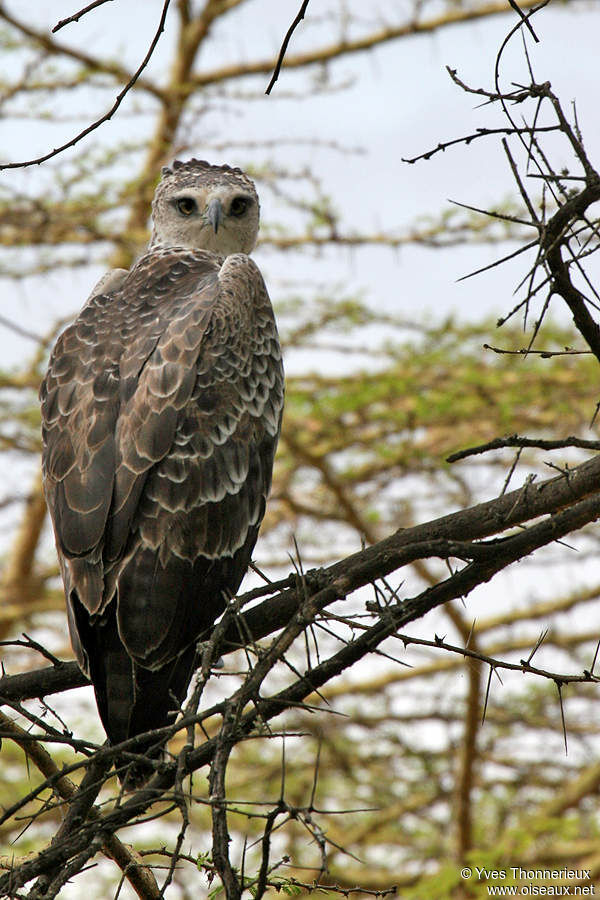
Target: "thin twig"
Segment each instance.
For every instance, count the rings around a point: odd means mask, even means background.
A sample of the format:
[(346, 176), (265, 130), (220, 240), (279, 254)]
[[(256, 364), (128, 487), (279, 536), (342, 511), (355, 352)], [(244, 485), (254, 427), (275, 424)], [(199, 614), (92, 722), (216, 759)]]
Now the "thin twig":
[(145, 57), (133, 76), (118, 95), (113, 105), (105, 114), (81, 131), (73, 138), (56, 148), (36, 158), (24, 161), (0, 164), (0, 170), (23, 168), (40, 164), (60, 154), (65, 150), (74, 146), (105, 122), (110, 120), (149, 62), (164, 29), (167, 13), (171, 0), (164, 0), (162, 11), (158, 27)]
[(268, 96), (279, 77), (280, 72), (288, 46), (293, 33), (298, 25), (304, 18), (308, 6), (309, 0), (303, 0), (301, 7), (284, 38), (278, 57), (273, 74), (265, 92)]
[[(439, 152), (443, 152), (450, 147), (459, 144), (464, 144), (468, 146), (475, 140), (481, 138), (499, 134), (511, 135), (515, 133), (515, 129), (512, 127), (505, 126), (498, 128), (479, 128), (474, 132), (464, 136), (439, 143), (436, 147), (412, 158), (401, 158), (402, 162), (413, 164), (421, 160), (427, 161)], [(560, 130), (560, 125), (554, 125), (550, 126), (539, 126), (534, 129), (528, 126), (517, 129), (520, 133), (532, 134), (534, 130), (544, 132), (551, 132)]]
[(595, 450), (600, 450), (600, 441), (582, 439), (572, 436), (562, 439), (553, 440), (526, 438), (515, 434), (504, 438), (497, 438), (485, 443), (450, 454), (446, 459), (447, 462), (452, 463), (474, 455), (509, 447), (530, 448), (549, 450), (562, 449), (571, 447)]
[(52, 33), (55, 33), (65, 26), (73, 22), (78, 22), (85, 14), (107, 2), (113, 2), (113, 0), (95, 0), (87, 6), (76, 13), (59, 21), (52, 29)]

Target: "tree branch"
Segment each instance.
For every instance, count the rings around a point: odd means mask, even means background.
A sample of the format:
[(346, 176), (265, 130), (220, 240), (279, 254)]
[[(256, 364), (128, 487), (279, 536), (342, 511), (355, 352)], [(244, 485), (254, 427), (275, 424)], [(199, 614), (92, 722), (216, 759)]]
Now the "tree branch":
[[(526, 482), (522, 487), (500, 497), (407, 529), (402, 529), (379, 542), (326, 568), (306, 573), (304, 586), (312, 594), (337, 583), (341, 577), (345, 585), (343, 596), (418, 559), (477, 553), (477, 541), (544, 515), (551, 515), (596, 493), (600, 479), (600, 455), (595, 457), (561, 475), (533, 484)], [(225, 631), (220, 653), (232, 652), (240, 647), (240, 632), (255, 642), (286, 626), (299, 609), (299, 595), (294, 583), (294, 575), (274, 586), (276, 593), (255, 607), (239, 614), (240, 623), (233, 622)], [(0, 678), (0, 702), (45, 696), (88, 684), (76, 663), (62, 663), (31, 672)], [(239, 597), (240, 605), (256, 599), (256, 592), (252, 591)], [(335, 590), (330, 602), (339, 598)], [(481, 552), (488, 553), (484, 544)], [(268, 585), (259, 592), (268, 591)]]
[[(67, 142), (38, 157), (25, 161), (0, 164), (0, 170), (22, 168), (40, 164), (59, 154), (65, 150), (75, 145), (105, 122), (110, 120), (121, 104), (127, 94), (137, 81), (141, 73), (147, 65), (164, 29), (167, 13), (171, 0), (164, 0), (162, 11), (158, 27), (146, 55), (137, 70), (117, 96), (112, 106), (105, 114), (88, 126)], [(12, 23), (10, 19), (0, 6), (0, 16)]]
[[(90, 54), (62, 43), (50, 37), (43, 31), (39, 31), (13, 14), (8, 12), (4, 4), (0, 2), (0, 19), (13, 27), (21, 34), (32, 41), (43, 50), (54, 56), (60, 56), (79, 63), (88, 69), (114, 76), (117, 80), (127, 83), (132, 77), (132, 73), (117, 63), (95, 57)], [(153, 83), (143, 79), (137, 79), (137, 88), (142, 88), (159, 99), (163, 99), (162, 93)]]
[(269, 95), (274, 85), (278, 79), (283, 61), (291, 38), (294, 31), (299, 24), (304, 18), (308, 6), (309, 0), (303, 0), (302, 4), (300, 9), (285, 35), (273, 73), (272, 77), (265, 91), (266, 94)]
[[(0, 727), (3, 737), (11, 739), (20, 746), (27, 756), (47, 779), (52, 779), (53, 790), (65, 801), (74, 801), (83, 792), (70, 778), (61, 774), (53, 759), (39, 742), (30, 740), (30, 735), (7, 716), (0, 712)], [(106, 855), (115, 861), (122, 871), (136, 893), (143, 900), (158, 900), (159, 894), (157, 883), (151, 870), (145, 866), (137, 853), (122, 843), (113, 833), (105, 837), (102, 848)], [(64, 827), (69, 823), (74, 823), (79, 813), (79, 806), (75, 802), (70, 808), (68, 816), (53, 840), (53, 844), (64, 840), (64, 835), (69, 829)], [(8, 879), (10, 884), (11, 873), (18, 861), (11, 857), (0, 861), (0, 869), (9, 869)], [(91, 768), (86, 775), (82, 788), (84, 792), (87, 787), (85, 783), (91, 777), (98, 781), (98, 772)], [(98, 809), (93, 814), (97, 817)]]
[(92, 10), (108, 2), (113, 2), (113, 0), (94, 0), (94, 2), (83, 8), (76, 13), (61, 20), (52, 28), (52, 33), (55, 33), (67, 25), (76, 22), (86, 14)]
[[(437, 16), (421, 21), (411, 21), (403, 25), (384, 27), (365, 36), (352, 40), (342, 40), (309, 52), (285, 57), (284, 69), (301, 68), (316, 64), (324, 63), (349, 54), (364, 52), (388, 42), (413, 35), (430, 34), (443, 27), (461, 24), (507, 13), (507, 4), (502, 0), (493, 0), (484, 3), (476, 9), (468, 8), (452, 8)], [(239, 76), (266, 74), (271, 73), (277, 61), (272, 58), (241, 64), (237, 63), (204, 72), (193, 76), (193, 84), (198, 87), (220, 83)], [(525, 0), (520, 5), (522, 9), (533, 9), (537, 4), (537, 0)]]

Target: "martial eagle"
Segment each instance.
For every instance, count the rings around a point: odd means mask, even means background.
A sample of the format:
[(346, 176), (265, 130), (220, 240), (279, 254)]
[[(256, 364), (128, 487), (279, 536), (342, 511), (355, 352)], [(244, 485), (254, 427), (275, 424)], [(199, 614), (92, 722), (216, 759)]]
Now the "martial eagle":
[[(194, 668), (197, 641), (214, 623), (246, 573), (264, 514), (281, 421), (284, 385), (280, 346), (273, 311), (261, 273), (249, 255), (257, 240), (260, 204), (253, 182), (239, 169), (194, 159), (163, 168), (152, 206), (153, 230), (148, 250), (129, 270), (115, 270), (102, 278), (76, 319), (57, 339), (41, 389), (44, 489), (53, 524), (66, 598), (70, 637), (79, 665), (93, 682), (99, 713), (110, 742), (114, 744), (169, 723), (184, 700)], [(137, 765), (127, 775), (128, 783), (144, 780), (153, 768)], [(139, 752), (149, 752), (154, 740)]]

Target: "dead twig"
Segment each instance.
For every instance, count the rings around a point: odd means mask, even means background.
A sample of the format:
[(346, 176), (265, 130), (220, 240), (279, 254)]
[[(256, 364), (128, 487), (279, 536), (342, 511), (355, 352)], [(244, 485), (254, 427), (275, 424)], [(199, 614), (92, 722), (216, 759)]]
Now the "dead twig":
[(299, 24), (304, 18), (308, 6), (309, 0), (303, 0), (302, 4), (294, 20), (290, 26), (284, 38), (278, 57), (272, 77), (265, 91), (266, 94), (269, 95), (274, 85), (278, 79), (288, 46), (293, 33)]
[(52, 29), (52, 33), (55, 33), (67, 25), (73, 22), (77, 22), (86, 14), (92, 10), (108, 2), (113, 2), (113, 0), (95, 0), (92, 3), (75, 13), (59, 21)]
[(0, 163), (0, 170), (23, 168), (40, 164), (60, 154), (65, 150), (74, 146), (105, 122), (111, 119), (120, 106), (125, 97), (133, 87), (150, 60), (162, 33), (163, 33), (168, 10), (171, 0), (164, 0), (162, 11), (159, 24), (145, 57), (134, 74), (117, 96), (112, 106), (107, 112), (68, 141), (38, 157), (23, 161), (7, 163)]

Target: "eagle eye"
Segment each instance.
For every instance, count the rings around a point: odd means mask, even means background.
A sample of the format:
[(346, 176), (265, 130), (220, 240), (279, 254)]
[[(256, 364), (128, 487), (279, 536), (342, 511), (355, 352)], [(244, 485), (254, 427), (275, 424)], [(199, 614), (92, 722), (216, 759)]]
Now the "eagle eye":
[(239, 196), (234, 198), (231, 204), (230, 209), (230, 214), (234, 216), (242, 216), (246, 211), (251, 202), (249, 198), (243, 196)]
[(177, 209), (181, 214), (185, 216), (189, 216), (197, 211), (197, 206), (196, 202), (193, 198), (189, 197), (184, 197), (177, 199), (176, 204)]

